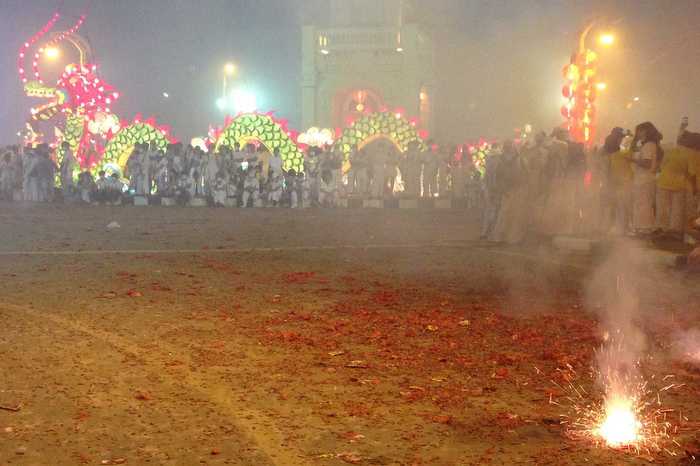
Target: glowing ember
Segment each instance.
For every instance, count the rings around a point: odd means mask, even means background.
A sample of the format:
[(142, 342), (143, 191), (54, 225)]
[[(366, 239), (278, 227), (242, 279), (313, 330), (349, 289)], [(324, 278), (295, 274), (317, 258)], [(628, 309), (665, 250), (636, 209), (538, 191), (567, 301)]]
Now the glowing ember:
[(595, 434), (602, 438), (608, 446), (615, 448), (634, 444), (640, 441), (640, 433), (642, 425), (637, 418), (634, 407), (634, 403), (631, 399), (615, 398), (607, 403), (605, 409), (605, 417), (600, 427), (596, 429)]

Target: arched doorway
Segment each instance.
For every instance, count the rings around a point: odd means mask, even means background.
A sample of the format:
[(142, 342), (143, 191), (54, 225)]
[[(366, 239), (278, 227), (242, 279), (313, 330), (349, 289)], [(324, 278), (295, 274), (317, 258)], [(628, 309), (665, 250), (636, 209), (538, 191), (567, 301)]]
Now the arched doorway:
[(364, 88), (354, 88), (340, 91), (335, 95), (333, 102), (333, 121), (334, 127), (344, 127), (351, 121), (353, 121), (367, 114), (381, 111), (384, 107), (384, 101), (380, 94), (372, 89)]

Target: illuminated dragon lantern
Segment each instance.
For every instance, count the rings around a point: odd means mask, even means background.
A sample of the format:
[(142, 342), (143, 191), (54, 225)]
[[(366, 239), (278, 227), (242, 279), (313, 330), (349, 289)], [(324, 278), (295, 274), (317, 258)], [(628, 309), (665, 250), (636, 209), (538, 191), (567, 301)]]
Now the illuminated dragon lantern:
[[(18, 72), (24, 86), (25, 94), (29, 97), (44, 99), (44, 102), (33, 107), (26, 125), (25, 143), (34, 145), (44, 141), (39, 129), (39, 123), (43, 121), (53, 121), (56, 139), (55, 144), (60, 159), (60, 144), (65, 141), (69, 143), (82, 168), (94, 167), (101, 157), (103, 143), (120, 129), (119, 119), (111, 111), (111, 106), (119, 97), (119, 93), (111, 86), (100, 78), (97, 72), (97, 65), (88, 63), (90, 51), (89, 44), (77, 34), (86, 18), (86, 14), (81, 15), (70, 29), (60, 32), (51, 32), (60, 18), (60, 13), (56, 12), (46, 24), (20, 48), (18, 55)], [(42, 78), (39, 67), (40, 60), (45, 53), (64, 41), (72, 43), (80, 52), (80, 63), (69, 64), (54, 86), (47, 85)], [(33, 49), (31, 73), (25, 66)], [(48, 41), (43, 41), (44, 37), (49, 37)]]

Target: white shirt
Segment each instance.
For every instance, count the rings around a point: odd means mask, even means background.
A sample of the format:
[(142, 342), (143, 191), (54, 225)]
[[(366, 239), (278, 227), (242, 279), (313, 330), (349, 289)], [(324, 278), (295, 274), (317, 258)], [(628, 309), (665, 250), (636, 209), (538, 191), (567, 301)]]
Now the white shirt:
[[(633, 183), (636, 185), (640, 185), (654, 182), (655, 178), (655, 174), (653, 173), (651, 168), (646, 168), (633, 163), (633, 174), (634, 172)], [(646, 142), (640, 150), (634, 153), (633, 158), (636, 161), (644, 161), (653, 162), (657, 155), (657, 145), (651, 142)]]
[(269, 168), (271, 172), (274, 176), (279, 176), (282, 172), (283, 161), (282, 161), (281, 157), (274, 157), (274, 156), (270, 158), (269, 163)]

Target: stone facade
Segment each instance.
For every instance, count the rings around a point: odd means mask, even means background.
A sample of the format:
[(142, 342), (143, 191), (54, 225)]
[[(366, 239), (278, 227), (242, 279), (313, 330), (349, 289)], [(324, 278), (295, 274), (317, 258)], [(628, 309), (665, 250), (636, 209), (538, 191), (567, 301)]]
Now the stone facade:
[[(350, 118), (356, 118), (364, 112), (403, 108), (407, 115), (420, 118), (422, 127), (431, 131), (433, 126), (432, 105), (434, 98), (434, 43), (429, 34), (416, 23), (404, 24), (401, 18), (401, 2), (381, 2), (362, 0), (345, 0), (331, 3), (331, 14), (327, 24), (312, 24), (302, 27), (302, 127), (344, 127)], [(367, 9), (382, 8), (376, 15), (368, 14)]]

